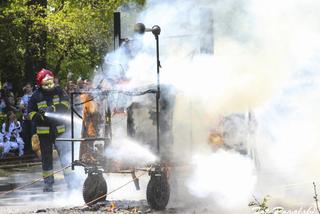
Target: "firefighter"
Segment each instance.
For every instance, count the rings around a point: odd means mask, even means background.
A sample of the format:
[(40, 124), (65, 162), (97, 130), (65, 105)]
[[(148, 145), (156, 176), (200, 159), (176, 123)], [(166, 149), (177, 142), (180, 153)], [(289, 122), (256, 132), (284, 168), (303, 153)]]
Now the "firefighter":
[[(33, 94), (28, 104), (28, 115), (35, 125), (36, 132), (39, 138), (42, 157), (42, 171), (44, 182), (43, 192), (52, 192), (54, 180), (53, 171), (53, 159), (52, 155), (53, 151), (53, 145), (57, 149), (62, 167), (68, 166), (69, 164), (67, 155), (70, 151), (71, 147), (67, 142), (55, 142), (57, 136), (63, 134), (66, 130), (66, 122), (60, 119), (59, 115), (67, 113), (70, 107), (68, 99), (63, 90), (59, 86), (55, 86), (54, 81), (54, 73), (46, 69), (41, 69), (36, 76), (36, 81), (38, 88)], [(72, 176), (70, 167), (64, 170), (64, 176), (69, 188), (72, 187)], [(58, 117), (52, 117), (52, 115), (58, 115)]]

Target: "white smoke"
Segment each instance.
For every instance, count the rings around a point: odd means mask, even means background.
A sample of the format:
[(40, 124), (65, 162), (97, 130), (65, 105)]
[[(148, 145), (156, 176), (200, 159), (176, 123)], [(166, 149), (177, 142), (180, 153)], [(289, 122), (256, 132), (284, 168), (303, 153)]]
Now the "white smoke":
[(254, 165), (249, 158), (237, 153), (232, 153), (220, 150), (214, 154), (200, 154), (193, 156), (192, 161), (194, 168), (193, 172), (187, 182), (188, 187), (192, 194), (198, 197), (207, 199), (210, 198), (222, 207), (228, 206), (230, 208), (246, 205), (249, 200), (251, 199), (256, 181), (256, 177), (254, 174)]
[(154, 163), (157, 159), (157, 158), (150, 150), (136, 142), (133, 141), (127, 138), (124, 138), (120, 139), (116, 139), (105, 151), (105, 156), (115, 161), (119, 161), (122, 164), (133, 166), (143, 166), (145, 165)]
[[(196, 198), (207, 199), (207, 205), (213, 204), (223, 208), (220, 213), (226, 213), (228, 209), (247, 206), (251, 193), (262, 197), (269, 195), (276, 199), (275, 204), (282, 203), (289, 206), (308, 205), (313, 203), (312, 192), (312, 181), (319, 181), (320, 172), (318, 168), (320, 147), (319, 140), (320, 115), (318, 111), (320, 105), (319, 86), (320, 80), (319, 63), (320, 2), (315, 0), (258, 1), (254, 0), (191, 0), (187, 1), (171, 0), (148, 0), (144, 10), (137, 18), (137, 22), (143, 22), (148, 28), (158, 24), (162, 30), (160, 36), (161, 83), (173, 85), (177, 90), (177, 96), (173, 121), (175, 158), (194, 166), (186, 178), (188, 190), (193, 196), (180, 195), (180, 200), (188, 204)], [(103, 74), (94, 79), (98, 84), (103, 77), (110, 84), (117, 84), (112, 80), (124, 76), (131, 81), (124, 87), (128, 89), (156, 83), (155, 39), (151, 32), (141, 36), (133, 35), (134, 42), (129, 43), (131, 54), (126, 53), (123, 47), (113, 53), (107, 55)], [(237, 124), (240, 134), (236, 138), (247, 139), (247, 156), (238, 154), (239, 151), (222, 151), (209, 153), (208, 145), (208, 137), (219, 122), (219, 118), (225, 118), (236, 113), (243, 115), (250, 111), (255, 115), (254, 121), (246, 126), (241, 123)], [(114, 142), (106, 152), (108, 157), (125, 162), (147, 164), (157, 159), (151, 152), (132, 142), (121, 138), (118, 142), (114, 137)], [(208, 26), (204, 24), (209, 22), (202, 14), (203, 9), (212, 10), (214, 23), (214, 54), (200, 53), (200, 44)], [(128, 107), (132, 99), (115, 97), (112, 103), (117, 107)], [(179, 181), (173, 189), (182, 184), (183, 177), (178, 177)], [(237, 210), (232, 213), (248, 213)], [(235, 129), (224, 130), (232, 133)], [(202, 17), (207, 22), (201, 22)]]
[[(320, 30), (319, 15), (320, 3), (314, 0), (278, 1), (245, 1), (241, 0), (213, 1), (206, 0), (196, 1), (160, 1), (150, 0), (142, 13), (138, 16), (137, 21), (144, 23), (148, 28), (158, 24), (162, 30), (160, 36), (161, 83), (173, 85), (178, 90), (174, 115), (174, 149), (176, 157), (200, 166), (190, 176), (201, 185), (201, 178), (212, 178), (212, 188), (208, 187), (208, 191), (201, 191), (205, 195), (213, 195), (213, 201), (220, 203), (215, 194), (231, 196), (226, 200), (235, 205), (248, 199), (255, 183), (253, 162), (258, 168), (258, 183), (255, 193), (260, 196), (271, 195), (279, 199), (279, 201), (296, 199), (308, 203), (312, 200), (307, 190), (319, 174), (317, 169), (319, 145), (319, 135), (317, 131), (320, 124), (320, 118), (317, 112), (319, 105), (319, 62), (318, 64), (320, 44), (318, 38)], [(113, 56), (125, 67), (125, 75), (130, 81), (128, 88), (148, 85), (156, 82), (155, 40), (152, 33), (146, 33), (142, 36), (133, 36), (136, 42), (131, 43), (133, 54), (129, 57), (121, 51), (115, 52)], [(254, 115), (252, 123), (247, 126), (237, 125), (242, 139), (246, 139), (247, 153), (251, 158), (252, 162), (243, 156), (222, 152), (199, 156), (192, 158), (192, 152), (201, 154), (207, 148), (208, 136), (220, 119), (235, 114), (246, 114), (250, 111)], [(214, 54), (200, 53), (201, 39), (208, 26), (202, 22), (203, 9), (212, 10), (214, 22)], [(244, 195), (236, 193), (230, 195), (229, 183), (234, 184), (233, 188), (240, 191), (245, 186)], [(237, 182), (237, 176), (228, 176), (242, 168), (241, 182)], [(216, 168), (224, 176), (213, 178), (212, 174)], [(210, 163), (214, 166), (206, 170), (199, 170)], [(288, 191), (288, 184), (300, 187)], [(203, 196), (198, 192), (191, 188), (191, 192), (196, 196)], [(221, 160), (218, 167), (214, 161)], [(116, 73), (118, 69), (110, 69)]]

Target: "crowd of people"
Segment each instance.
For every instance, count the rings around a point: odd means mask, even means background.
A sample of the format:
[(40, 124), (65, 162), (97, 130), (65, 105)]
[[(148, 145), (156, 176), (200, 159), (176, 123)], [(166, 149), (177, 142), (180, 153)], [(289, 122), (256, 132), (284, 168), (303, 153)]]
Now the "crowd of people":
[[(19, 93), (14, 93), (12, 89), (12, 84), (8, 83), (3, 84), (3, 86), (0, 90), (0, 123), (1, 127), (0, 138), (0, 156), (1, 158), (5, 157), (9, 155), (17, 156), (21, 156), (25, 154), (33, 154), (31, 138), (36, 132), (35, 128), (30, 119), (28, 115), (28, 103), (34, 91), (38, 86), (33, 84), (28, 82), (29, 83), (25, 83), (22, 90), (23, 92), (22, 96), (19, 96)], [(85, 86), (89, 84), (89, 81), (80, 78), (77, 80), (69, 80), (66, 85), (64, 89), (65, 93), (69, 95), (70, 93), (82, 90)], [(59, 85), (59, 78), (54, 78), (55, 85)]]

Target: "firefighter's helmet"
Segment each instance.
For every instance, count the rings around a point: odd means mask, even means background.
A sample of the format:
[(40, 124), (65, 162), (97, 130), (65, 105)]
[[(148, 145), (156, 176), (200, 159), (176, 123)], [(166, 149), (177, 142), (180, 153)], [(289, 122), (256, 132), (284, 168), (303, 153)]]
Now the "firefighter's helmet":
[(48, 70), (43, 68), (37, 73), (36, 80), (38, 86), (46, 90), (50, 90), (54, 88), (54, 75), (52, 71)]

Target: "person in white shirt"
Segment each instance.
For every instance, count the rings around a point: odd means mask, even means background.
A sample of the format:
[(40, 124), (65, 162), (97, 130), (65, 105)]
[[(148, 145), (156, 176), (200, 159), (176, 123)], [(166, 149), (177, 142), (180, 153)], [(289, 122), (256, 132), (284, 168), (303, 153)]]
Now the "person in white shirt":
[(24, 143), (19, 133), (23, 130), (22, 129), (19, 121), (17, 121), (15, 113), (11, 111), (10, 110), (7, 114), (7, 118), (5, 122), (2, 125), (2, 133), (3, 140), (0, 144), (0, 148), (1, 146), (3, 150), (2, 156), (6, 154), (12, 150), (18, 149), (19, 153), (19, 156), (22, 156), (24, 153)]

